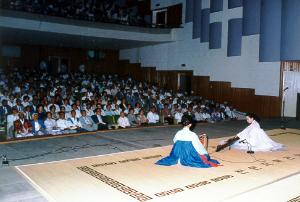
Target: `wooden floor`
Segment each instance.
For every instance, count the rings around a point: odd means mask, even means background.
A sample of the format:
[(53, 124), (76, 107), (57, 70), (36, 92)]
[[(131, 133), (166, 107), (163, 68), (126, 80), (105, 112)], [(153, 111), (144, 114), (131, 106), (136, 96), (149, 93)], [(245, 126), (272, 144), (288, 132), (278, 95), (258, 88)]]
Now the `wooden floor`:
[[(273, 140), (287, 145), (288, 151), (268, 152), (269, 153), (258, 152), (252, 155), (242, 151), (232, 150), (227, 150), (217, 153), (212, 152), (220, 139), (209, 140), (209, 151), (212, 157), (220, 161), (224, 165), (216, 168), (203, 169), (186, 167), (178, 165), (169, 167), (159, 166), (153, 164), (159, 159), (169, 154), (171, 146), (162, 147), (84, 158), (21, 166), (15, 168), (38, 190), (50, 201), (72, 202), (81, 201), (101, 201), (105, 200), (114, 201), (174, 201), (221, 201), (234, 199), (238, 202), (238, 197), (247, 196), (245, 201), (254, 199), (255, 193), (263, 190), (269, 198), (261, 201), (287, 201), (300, 195), (300, 160), (300, 130), (288, 129), (267, 131)], [(286, 186), (292, 187), (282, 191), (280, 200), (275, 195), (279, 193), (268, 193)]]

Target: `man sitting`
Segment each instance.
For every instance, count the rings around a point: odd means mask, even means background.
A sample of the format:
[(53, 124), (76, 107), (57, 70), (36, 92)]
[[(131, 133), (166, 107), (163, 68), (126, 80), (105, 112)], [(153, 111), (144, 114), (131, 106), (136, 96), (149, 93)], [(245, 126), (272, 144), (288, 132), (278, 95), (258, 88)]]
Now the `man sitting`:
[(80, 123), (79, 118), (75, 117), (77, 116), (76, 110), (73, 109), (71, 112), (71, 117), (67, 119), (69, 126), (70, 129), (75, 130), (77, 131), (75, 132), (85, 132), (88, 131), (82, 128), (82, 124)]
[(76, 130), (74, 130), (70, 129), (68, 121), (65, 118), (65, 113), (61, 111), (60, 113), (59, 111), (59, 118), (56, 122), (57, 126), (58, 129), (62, 131), (62, 133), (67, 134), (72, 133), (76, 133)]
[(79, 120), (82, 126), (82, 128), (88, 131), (96, 131), (98, 128), (97, 124), (95, 124), (91, 118), (92, 117), (87, 116), (87, 114), (85, 110), (81, 110), (81, 118), (80, 116)]
[(159, 121), (159, 116), (156, 112), (156, 108), (153, 106), (152, 105), (150, 112), (149, 111), (147, 115), (148, 123), (151, 124), (157, 124)]
[(56, 121), (52, 118), (52, 114), (51, 112), (47, 112), (46, 114), (47, 116), (46, 121), (45, 119), (44, 124), (46, 128), (46, 133), (49, 134), (55, 135), (62, 134), (62, 131), (58, 129)]
[(45, 130), (46, 128), (42, 120), (40, 119), (39, 118), (38, 114), (36, 113), (34, 114), (33, 115), (33, 120), (31, 121), (32, 129), (32, 134), (35, 135), (45, 135), (46, 130), (45, 132)]
[(117, 123), (118, 121), (118, 126), (122, 128), (126, 128), (130, 127), (130, 124), (128, 118), (126, 117), (124, 112), (121, 112), (120, 117), (119, 116)]
[(140, 125), (140, 123), (135, 114), (134, 115), (134, 110), (132, 107), (129, 111), (128, 118), (130, 125), (131, 126), (135, 126)]
[(101, 113), (101, 108), (97, 108), (95, 111), (95, 115), (92, 115), (91, 118), (95, 124), (96, 124), (98, 128), (96, 129), (100, 130), (104, 130), (109, 128), (108, 127), (106, 123), (102, 120)]

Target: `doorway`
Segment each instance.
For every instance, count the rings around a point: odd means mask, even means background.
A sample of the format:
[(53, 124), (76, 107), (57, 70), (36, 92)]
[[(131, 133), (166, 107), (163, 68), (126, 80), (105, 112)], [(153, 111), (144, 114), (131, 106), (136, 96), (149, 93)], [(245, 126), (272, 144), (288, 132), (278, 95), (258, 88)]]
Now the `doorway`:
[(298, 93), (297, 96), (297, 105), (296, 109), (297, 107), (296, 114), (296, 119), (299, 120), (300, 120), (300, 93)]
[(192, 79), (190, 74), (186, 73), (178, 73), (178, 75), (177, 90), (178, 90), (182, 92), (187, 92), (188, 95), (192, 94), (191, 93), (191, 81)]
[(54, 56), (49, 56), (49, 73), (53, 75), (62, 74), (66, 73), (70, 71), (70, 58), (66, 57)]

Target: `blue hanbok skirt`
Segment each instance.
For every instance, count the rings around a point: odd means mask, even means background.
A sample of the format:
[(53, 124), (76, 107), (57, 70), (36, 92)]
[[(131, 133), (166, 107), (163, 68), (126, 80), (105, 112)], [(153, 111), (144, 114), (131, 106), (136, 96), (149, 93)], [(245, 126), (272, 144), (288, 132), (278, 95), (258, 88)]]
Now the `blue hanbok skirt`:
[(200, 155), (195, 149), (191, 141), (176, 141), (169, 156), (161, 159), (155, 163), (158, 165), (162, 165), (167, 166), (176, 165), (179, 161), (181, 165), (200, 168), (208, 168), (217, 166), (219, 163), (217, 160), (211, 159), (209, 155), (208, 154)]

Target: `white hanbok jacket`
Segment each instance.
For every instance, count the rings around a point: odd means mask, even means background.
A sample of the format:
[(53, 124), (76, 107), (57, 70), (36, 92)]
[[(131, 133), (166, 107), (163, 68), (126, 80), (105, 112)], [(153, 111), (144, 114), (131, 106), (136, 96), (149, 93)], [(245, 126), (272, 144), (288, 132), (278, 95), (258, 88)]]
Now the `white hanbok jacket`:
[(253, 122), (241, 132), (236, 135), (240, 138), (240, 139), (231, 146), (232, 148), (244, 150), (261, 151), (265, 152), (267, 151), (271, 151), (282, 150), (284, 147), (284, 145), (275, 142), (271, 139), (269, 137), (264, 131), (265, 130), (261, 129), (259, 124), (257, 121), (253, 120)]
[(173, 140), (173, 141), (175, 145), (176, 141), (191, 141), (193, 146), (198, 153), (202, 155), (207, 154), (208, 154), (206, 150), (202, 144), (201, 143), (198, 136), (187, 127), (184, 127), (183, 129), (177, 132)]

